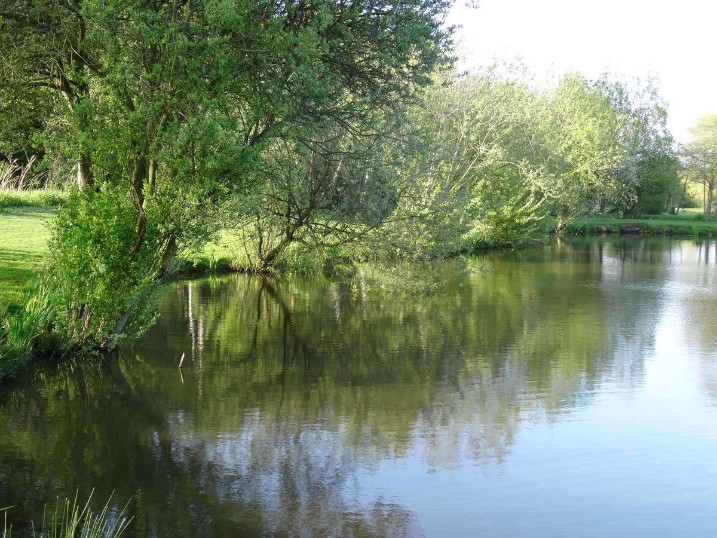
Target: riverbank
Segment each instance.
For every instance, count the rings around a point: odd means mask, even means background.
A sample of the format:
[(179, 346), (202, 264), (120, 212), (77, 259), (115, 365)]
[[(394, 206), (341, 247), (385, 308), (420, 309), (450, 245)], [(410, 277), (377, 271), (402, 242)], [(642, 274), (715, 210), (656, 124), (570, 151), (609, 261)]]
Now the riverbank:
[[(0, 272), (0, 322), (6, 321), (0, 329), (0, 380), (20, 370), (28, 362), (29, 346), (33, 335), (25, 334), (20, 321), (23, 314), (22, 308), (44, 268), (49, 254), (48, 242), (51, 237), (51, 221), (66, 198), (55, 193), (0, 191)], [(231, 234), (221, 234), (217, 241), (208, 245), (199, 252), (185, 253), (179, 261), (179, 269), (182, 276), (198, 276), (210, 273), (227, 272), (232, 270), (233, 253), (238, 247), (232, 243)], [(7, 340), (12, 332), (12, 346)], [(32, 206), (33, 201), (42, 207)]]
[[(0, 314), (19, 307), (42, 269), (48, 252), (47, 243), (50, 237), (49, 224), (58, 207), (64, 200), (62, 193), (49, 192), (17, 195), (7, 194), (3, 190), (0, 194), (0, 235), (3, 239), (0, 245)], [(614, 234), (633, 234), (649, 236), (717, 237), (717, 217), (684, 210), (679, 215), (665, 215), (643, 218), (626, 218), (622, 219), (605, 217), (577, 219), (567, 222), (561, 233), (573, 235)], [(210, 273), (236, 271), (236, 259), (241, 247), (236, 236), (224, 231), (216, 240), (200, 251), (184, 253), (179, 261), (179, 272), (183, 275), (199, 276)]]
[[(32, 288), (43, 268), (48, 254), (48, 242), (51, 236), (50, 223), (57, 210), (53, 207), (33, 207), (24, 205), (17, 207), (4, 207), (0, 206), (0, 287), (0, 314), (20, 307), (26, 295)], [(201, 275), (213, 272), (231, 271), (232, 249), (236, 248), (228, 234), (224, 234), (216, 242), (209, 245), (201, 252), (188, 253), (180, 262), (180, 273), (187, 275)]]
[[(0, 207), (0, 237), (4, 238), (0, 244), (0, 316), (9, 320), (22, 305), (42, 270), (48, 255), (48, 241), (51, 235), (50, 222), (57, 211), (56, 207), (29, 207), (26, 202), (23, 207)], [(589, 235), (605, 233), (624, 234), (635, 234), (649, 236), (667, 235), (685, 237), (717, 237), (717, 218), (686, 212), (679, 215), (666, 215), (658, 217), (634, 219), (595, 218), (575, 220), (568, 223), (561, 233), (569, 235)], [(179, 261), (180, 276), (197, 276), (238, 270), (237, 256), (241, 249), (237, 235), (224, 231), (215, 241), (196, 252), (184, 252)], [(9, 362), (5, 363), (0, 352), (0, 378), (17, 369), (22, 362), (15, 358), (11, 368)], [(554, 226), (545, 226), (546, 237), (553, 228)]]
[(717, 237), (717, 216), (707, 216), (701, 213), (683, 211), (677, 215), (663, 215), (639, 218), (621, 218), (601, 217), (576, 219), (566, 223), (561, 233), (576, 235), (611, 234), (623, 234), (653, 236), (706, 237)]

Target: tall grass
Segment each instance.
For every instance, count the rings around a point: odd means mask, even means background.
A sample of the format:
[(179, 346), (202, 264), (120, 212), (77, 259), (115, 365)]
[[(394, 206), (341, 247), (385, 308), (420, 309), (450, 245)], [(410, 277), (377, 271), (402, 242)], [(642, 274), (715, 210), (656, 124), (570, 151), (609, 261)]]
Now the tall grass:
[(0, 209), (15, 207), (58, 207), (64, 205), (68, 197), (68, 192), (58, 189), (17, 190), (13, 189), (0, 189)]
[[(37, 530), (34, 520), (31, 524), (33, 538), (117, 538), (123, 534), (131, 522), (132, 518), (126, 515), (126, 505), (117, 515), (111, 512), (109, 506), (112, 496), (107, 501), (99, 513), (92, 512), (90, 506), (93, 491), (83, 506), (79, 504), (77, 494), (72, 502), (68, 499), (57, 499), (54, 508), (50, 511), (45, 507), (41, 527)], [(6, 513), (2, 538), (12, 538), (12, 526), (7, 524), (7, 513), (12, 507), (1, 508)]]
[(0, 355), (0, 379), (16, 372), (28, 363), (34, 350), (45, 347), (39, 340), (51, 322), (54, 311), (50, 302), (50, 295), (48, 286), (45, 282), (41, 281), (27, 299), (22, 307), (13, 311), (11, 316), (8, 312), (0, 312)]

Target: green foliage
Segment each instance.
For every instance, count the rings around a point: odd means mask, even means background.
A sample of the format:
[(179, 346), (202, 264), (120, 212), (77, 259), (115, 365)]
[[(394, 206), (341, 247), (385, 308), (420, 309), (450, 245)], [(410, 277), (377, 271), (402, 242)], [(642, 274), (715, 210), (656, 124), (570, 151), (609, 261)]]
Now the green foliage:
[(27, 297), (21, 308), (14, 309), (11, 315), (5, 315), (0, 326), (0, 378), (13, 374), (25, 367), (34, 352), (48, 349), (55, 349), (57, 342), (48, 341), (51, 325), (54, 318), (54, 311), (48, 287), (42, 283), (38, 283), (33, 290)]
[(690, 130), (693, 140), (682, 148), (682, 158), (684, 166), (684, 175), (687, 180), (702, 186), (703, 209), (706, 216), (712, 213), (714, 190), (717, 185), (717, 115), (709, 115), (699, 119), (696, 125)]
[[(0, 49), (7, 51), (0, 91), (14, 103), (41, 103), (33, 130), (46, 133), (46, 150), (76, 164), (79, 194), (73, 195), (59, 218), (53, 243), (50, 280), (57, 313), (55, 329), (72, 344), (112, 345), (123, 334), (134, 334), (146, 324), (141, 315), (157, 281), (167, 275), (176, 252), (191, 248), (207, 237), (215, 208), (232, 196), (241, 198), (266, 179), (261, 158), (273, 138), (307, 144), (301, 133), (316, 133), (321, 125), (367, 125), (367, 118), (393, 108), (396, 102), (412, 97), (436, 65), (444, 61), (448, 35), (441, 25), (450, 3), (444, 0), (401, 0), (397, 2), (339, 3), (328, 0), (306, 3), (277, 3), (270, 0), (230, 2), (207, 0), (180, 4), (79, 0), (71, 4), (42, 0), (8, 0), (0, 15)], [(3, 120), (12, 111), (1, 109)]]
[(15, 207), (41, 207), (46, 208), (62, 206), (66, 201), (68, 197), (67, 191), (55, 189), (20, 190), (0, 189), (0, 209)]
[[(404, 178), (400, 185), (396, 208), (387, 225), (375, 237), (376, 242), (387, 239), (395, 254), (402, 257), (445, 256), (470, 249), (483, 242), (509, 243), (515, 241), (527, 231), (522, 226), (524, 216), (530, 221), (537, 217), (540, 201), (529, 194), (530, 184), (536, 171), (532, 161), (532, 147), (529, 143), (536, 115), (537, 99), (519, 73), (503, 73), (497, 65), (478, 73), (454, 79), (448, 75), (426, 93), (423, 104), (412, 112), (404, 137), (396, 141), (401, 158), (394, 158), (397, 170)], [(522, 213), (510, 232), (507, 220), (511, 212)], [(494, 224), (501, 227), (500, 238), (489, 239)]]
[(654, 196), (656, 189), (663, 187), (669, 196), (677, 180), (673, 164), (672, 138), (666, 127), (666, 112), (653, 81), (626, 83), (603, 77), (593, 82), (575, 74), (570, 74), (562, 79), (549, 97), (549, 110), (543, 137), (548, 143), (551, 160), (543, 180), (539, 182), (542, 190), (553, 201), (555, 214), (573, 216), (594, 213), (622, 214), (641, 202), (640, 196)]
[[(142, 243), (138, 244), (137, 238), (135, 205), (121, 186), (104, 185), (100, 190), (86, 193), (74, 192), (58, 215), (53, 227), (50, 268), (44, 280), (50, 291), (56, 312), (53, 330), (59, 333), (66, 345), (113, 345), (121, 337), (140, 333), (147, 326), (149, 298), (157, 288), (157, 275), (166, 261), (162, 258), (168, 231), (163, 227), (173, 224), (168, 218), (148, 220)], [(147, 212), (153, 215), (170, 212), (161, 196), (147, 198)]]
[(622, 126), (620, 115), (612, 105), (610, 98), (583, 77), (575, 74), (567, 74), (558, 84), (549, 97), (548, 109), (543, 131), (549, 153), (554, 161), (540, 183), (541, 190), (552, 200), (558, 214), (579, 214), (595, 211), (602, 212), (625, 204), (625, 198), (630, 194), (620, 176), (626, 157), (626, 149), (621, 144), (618, 134)]
[(679, 163), (677, 157), (664, 155), (656, 155), (644, 158), (638, 164), (637, 175), (639, 182), (636, 188), (637, 201), (629, 211), (628, 215), (642, 215), (659, 214), (668, 209), (668, 204), (677, 205), (681, 197), (682, 185), (678, 175)]
[(535, 211), (536, 203), (533, 197), (524, 193), (518, 192), (516, 198), (512, 200), (505, 200), (500, 205), (496, 205), (494, 209), (483, 212), (483, 217), (469, 234), (472, 241), (474, 250), (487, 247), (501, 247), (520, 246), (536, 239), (539, 224), (542, 219)]
[[(306, 128), (297, 141), (277, 140), (267, 143), (261, 168), (257, 173), (257, 188), (252, 196), (237, 196), (223, 209), (227, 229), (236, 229), (243, 238), (244, 267), (250, 270), (267, 270), (287, 262), (288, 249), (296, 247), (290, 257), (294, 257), (300, 252), (313, 252), (312, 256), (358, 241), (370, 231), (381, 226), (392, 213), (397, 196), (396, 175), (380, 149), (394, 132), (400, 113), (396, 112), (391, 118), (381, 121), (377, 114), (371, 117), (377, 122), (370, 125), (358, 120), (348, 126), (324, 121), (313, 129)], [(297, 268), (305, 264), (289, 262), (290, 266)]]
[(403, 173), (414, 179), (412, 187), (403, 189), (394, 214), (380, 236), (389, 240), (397, 253), (405, 253), (409, 244), (421, 255), (443, 255), (477, 248), (516, 245), (529, 239), (548, 215), (563, 217), (593, 214), (622, 214), (630, 209), (641, 212), (680, 197), (671, 137), (666, 128), (666, 113), (652, 81), (634, 88), (607, 78), (592, 81), (575, 74), (565, 75), (550, 92), (540, 90), (525, 72), (512, 66), (498, 64), (458, 78), (447, 78), (427, 92), (423, 106), (415, 111), (411, 122), (419, 127), (419, 134), (405, 131), (416, 150), (409, 143)]

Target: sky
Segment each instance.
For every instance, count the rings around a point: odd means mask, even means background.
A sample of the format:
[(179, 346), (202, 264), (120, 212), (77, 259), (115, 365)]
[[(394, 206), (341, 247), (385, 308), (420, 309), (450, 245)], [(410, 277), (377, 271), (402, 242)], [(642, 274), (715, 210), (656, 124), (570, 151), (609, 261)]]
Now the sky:
[(520, 59), (537, 76), (558, 75), (567, 71), (577, 71), (594, 78), (607, 71), (625, 78), (654, 76), (659, 80), (660, 94), (668, 103), (668, 126), (677, 140), (684, 142), (689, 139), (689, 127), (693, 126), (699, 117), (717, 112), (717, 0), (479, 0), (479, 8), (466, 8), (464, 0), (457, 0), (448, 22), (462, 26), (455, 35), (463, 68), (491, 63), (493, 58)]

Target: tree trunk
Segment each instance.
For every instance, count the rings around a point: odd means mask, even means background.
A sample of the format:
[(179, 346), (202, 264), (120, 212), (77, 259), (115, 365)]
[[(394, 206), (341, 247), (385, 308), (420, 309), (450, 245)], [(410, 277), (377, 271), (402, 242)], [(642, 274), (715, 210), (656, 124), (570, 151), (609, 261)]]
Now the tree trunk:
[(113, 348), (122, 332), (132, 316), (142, 303), (148, 300), (155, 287), (151, 285), (145, 287), (141, 294), (127, 305), (125, 309), (119, 317), (114, 327), (110, 333), (100, 344), (100, 349), (109, 349)]
[(710, 215), (712, 211), (713, 197), (713, 193), (715, 185), (714, 183), (709, 183), (707, 186), (707, 196), (705, 208), (705, 214)]
[(131, 251), (132, 259), (134, 260), (142, 247), (145, 238), (147, 223), (147, 219), (144, 206), (145, 198), (144, 188), (146, 183), (149, 171), (149, 161), (147, 157), (143, 155), (136, 159), (134, 166), (132, 181), (132, 195), (136, 211), (135, 230), (135, 242)]
[(92, 162), (90, 156), (83, 152), (80, 154), (77, 165), (77, 185), (80, 191), (85, 192), (93, 185), (94, 181), (92, 170)]
[(175, 255), (177, 250), (176, 238), (175, 234), (171, 234), (163, 250), (161, 258), (161, 263), (155, 275), (156, 280), (164, 278), (168, 274), (171, 262)]
[[(77, 110), (78, 104), (82, 98), (87, 96), (87, 90), (85, 85), (81, 85), (77, 88), (73, 88), (71, 82), (62, 72), (59, 77), (59, 81), (61, 92), (71, 109), (77, 112), (78, 125), (80, 132), (85, 133), (89, 130), (89, 122), (86, 111)], [(80, 148), (77, 164), (77, 185), (80, 191), (85, 192), (93, 185), (92, 160), (88, 152), (84, 149)]]
[(261, 258), (261, 269), (264, 270), (268, 269), (277, 257), (280, 254), (290, 245), (293, 240), (293, 236), (289, 235), (282, 238), (279, 243), (272, 248), (267, 251)]

